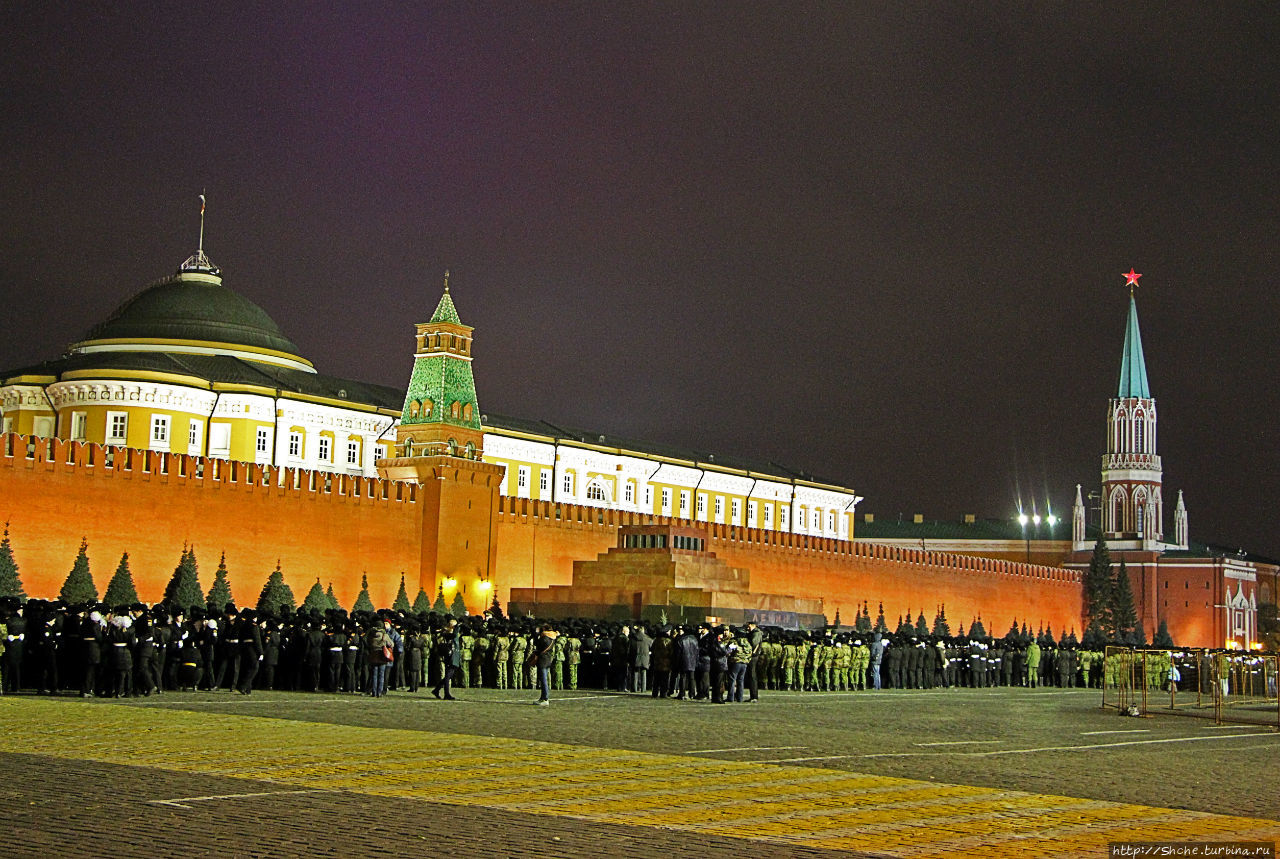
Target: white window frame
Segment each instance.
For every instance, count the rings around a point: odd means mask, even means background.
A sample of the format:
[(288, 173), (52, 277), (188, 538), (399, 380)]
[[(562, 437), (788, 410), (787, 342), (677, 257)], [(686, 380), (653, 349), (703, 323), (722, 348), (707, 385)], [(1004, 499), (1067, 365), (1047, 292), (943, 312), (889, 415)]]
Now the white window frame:
[(544, 468), (540, 470), (540, 479), (539, 483), (540, 491), (540, 498), (549, 491), (549, 487), (550, 473), (548, 469)]
[(683, 490), (680, 492), (679, 511), (679, 515), (683, 518), (687, 518), (689, 510), (690, 494), (689, 490)]
[(671, 509), (671, 491), (669, 487), (663, 487), (661, 491), (661, 507), (662, 515), (670, 515)]
[(70, 441), (85, 441), (87, 428), (87, 412), (77, 411), (71, 414)]
[(765, 528), (772, 528), (772, 506), (766, 503), (763, 507), (763, 524)]
[(376, 459), (386, 459), (388, 450), (386, 445), (381, 443), (376, 445), (375, 449), (376, 451)]
[(321, 462), (330, 463), (332, 460), (331, 454), (332, 452), (330, 436), (322, 435), (318, 439), (318, 458)]
[(269, 428), (265, 427), (259, 427), (256, 433), (255, 450), (258, 455), (264, 455), (270, 453), (271, 441), (271, 432)]
[(126, 443), (128, 430), (128, 413), (120, 411), (108, 411), (106, 416), (105, 433), (105, 443), (109, 445), (121, 445)]
[(199, 450), (202, 431), (201, 421), (192, 418), (188, 423), (188, 453), (194, 453)]
[(574, 476), (572, 472), (567, 472), (563, 474), (562, 488), (563, 494), (568, 497), (573, 497), (574, 491)]
[(738, 525), (741, 523), (741, 504), (740, 499), (735, 498), (731, 500), (730, 508), (731, 512), (731, 524)]
[(716, 495), (714, 501), (714, 521), (718, 523), (722, 523), (724, 510), (723, 497)]
[(757, 518), (758, 506), (756, 501), (748, 501), (747, 510), (747, 526), (753, 528), (757, 526)]
[(296, 431), (291, 431), (289, 435), (288, 448), (288, 454), (290, 458), (297, 459), (302, 458), (304, 452), (303, 441), (303, 433)]
[(629, 481), (625, 484), (624, 493), (625, 503), (629, 504), (633, 504), (635, 495), (634, 490), (634, 484)]
[(781, 506), (779, 509), (779, 530), (784, 531), (784, 532), (789, 530), (789, 507), (785, 506)]
[(697, 510), (696, 514), (698, 518), (705, 520), (706, 508), (706, 499), (707, 497), (705, 493), (697, 493)]
[(358, 467), (362, 465), (361, 460), (361, 441), (357, 439), (348, 439), (346, 465)]

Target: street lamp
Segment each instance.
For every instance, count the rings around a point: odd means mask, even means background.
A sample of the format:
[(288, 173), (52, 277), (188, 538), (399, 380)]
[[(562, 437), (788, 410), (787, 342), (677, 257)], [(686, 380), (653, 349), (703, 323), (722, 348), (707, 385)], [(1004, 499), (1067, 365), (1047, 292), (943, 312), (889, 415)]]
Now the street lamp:
[(1026, 550), (1026, 562), (1030, 564), (1030, 543), (1031, 535), (1027, 529), (1028, 524), (1032, 525), (1037, 537), (1039, 527), (1042, 521), (1048, 525), (1051, 539), (1053, 527), (1057, 524), (1058, 518), (1051, 513), (1042, 518), (1037, 512), (1029, 516), (1024, 512), (1019, 514), (1017, 519), (1022, 529)]

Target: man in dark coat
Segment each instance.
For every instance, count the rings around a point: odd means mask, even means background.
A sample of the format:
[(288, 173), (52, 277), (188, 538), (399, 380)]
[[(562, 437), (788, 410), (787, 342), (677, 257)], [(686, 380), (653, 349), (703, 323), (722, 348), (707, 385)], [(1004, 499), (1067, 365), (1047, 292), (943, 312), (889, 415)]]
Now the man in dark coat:
[(692, 628), (682, 626), (675, 641), (673, 657), (673, 666), (676, 673), (676, 692), (680, 700), (695, 698), (697, 694), (695, 678), (699, 655), (697, 638)]
[(242, 694), (247, 695), (251, 694), (255, 678), (264, 655), (265, 649), (261, 628), (257, 625), (255, 611), (247, 608), (240, 611), (237, 636), (239, 644), (239, 670), (237, 690)]
[(457, 619), (452, 616), (445, 621), (445, 627), (437, 638), (435, 656), (443, 662), (443, 676), (431, 691), (433, 696), (440, 698), (443, 689), (443, 700), (456, 700), (451, 693), (452, 683), (455, 675), (461, 669), (462, 661), (460, 634)]

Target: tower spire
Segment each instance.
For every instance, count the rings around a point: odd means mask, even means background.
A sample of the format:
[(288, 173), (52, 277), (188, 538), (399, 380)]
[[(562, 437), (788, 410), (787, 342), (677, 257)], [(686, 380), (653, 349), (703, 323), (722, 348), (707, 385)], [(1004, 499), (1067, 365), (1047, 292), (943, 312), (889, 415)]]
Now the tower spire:
[(1132, 271), (1126, 276), (1130, 290), (1130, 304), (1126, 328), (1117, 397), (1122, 398), (1138, 397), (1143, 398), (1151, 398), (1146, 369), (1135, 299), (1133, 292), (1140, 274)]

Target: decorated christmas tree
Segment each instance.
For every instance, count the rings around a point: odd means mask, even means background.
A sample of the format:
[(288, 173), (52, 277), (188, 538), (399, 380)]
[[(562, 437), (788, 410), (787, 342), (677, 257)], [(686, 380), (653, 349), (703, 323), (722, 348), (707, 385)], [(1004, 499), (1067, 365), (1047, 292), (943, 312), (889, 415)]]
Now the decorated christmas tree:
[(278, 614), (282, 612), (294, 612), (296, 605), (295, 597), (290, 587), (284, 580), (279, 561), (277, 567), (270, 575), (262, 590), (256, 607), (259, 612), (270, 614)]
[(206, 605), (205, 596), (200, 585), (198, 575), (198, 565), (193, 547), (184, 547), (179, 563), (164, 592), (165, 602), (186, 612), (190, 612), (192, 608)]
[(375, 609), (368, 588), (367, 573), (362, 573), (362, 587), (353, 606), (352, 612), (373, 612)]
[(4, 527), (3, 539), (0, 543), (0, 598), (7, 597), (13, 597), (25, 602), (27, 598), (20, 577), (10, 542), (8, 521)]
[(112, 607), (137, 604), (139, 600), (129, 565), (128, 553), (124, 552), (115, 572), (109, 582), (102, 601)]
[(229, 583), (228, 573), (225, 561), (225, 552), (223, 552), (217, 569), (215, 573), (215, 578), (206, 597), (206, 605), (210, 612), (222, 613), (227, 605), (235, 605)]
[(406, 586), (405, 574), (402, 572), (401, 579), (398, 591), (392, 605), (393, 609), (398, 612), (410, 612), (412, 608), (408, 598)]
[(60, 598), (69, 604), (97, 602), (98, 592), (91, 575), (87, 551), (87, 542), (83, 537), (79, 550), (71, 570), (60, 591)]

